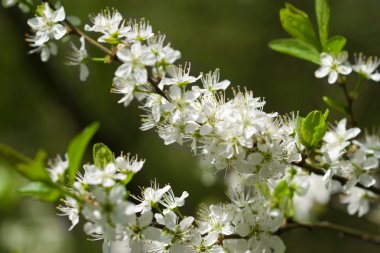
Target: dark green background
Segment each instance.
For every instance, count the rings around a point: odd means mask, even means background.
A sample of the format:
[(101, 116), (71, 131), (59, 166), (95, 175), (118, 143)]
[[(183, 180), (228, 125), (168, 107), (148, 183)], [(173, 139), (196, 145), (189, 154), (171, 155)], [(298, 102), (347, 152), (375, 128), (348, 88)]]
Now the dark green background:
[[(54, 57), (47, 63), (40, 63), (38, 55), (27, 55), (28, 47), (24, 40), (24, 35), (28, 30), (26, 23), (27, 17), (14, 8), (6, 10), (0, 7), (0, 142), (10, 145), (32, 157), (39, 148), (46, 149), (50, 157), (64, 153), (70, 139), (90, 122), (100, 121), (101, 128), (94, 140), (106, 143), (117, 153), (121, 151), (129, 152), (147, 160), (143, 171), (136, 177), (132, 190), (137, 192), (137, 185), (148, 185), (150, 179), (157, 179), (161, 184), (170, 183), (178, 195), (185, 189), (190, 193), (185, 212), (192, 214), (199, 203), (225, 200), (222, 174), (214, 185), (208, 186), (201, 183), (201, 170), (196, 158), (192, 156), (188, 148), (181, 148), (177, 145), (165, 146), (154, 130), (142, 133), (139, 129), (139, 111), (135, 102), (127, 108), (117, 103), (119, 96), (108, 93), (116, 65), (90, 64), (91, 75), (85, 83), (79, 82), (77, 69), (62, 64), (67, 45), (61, 45), (58, 57)], [(127, 18), (148, 18), (155, 30), (165, 33), (172, 46), (183, 53), (180, 62), (191, 61), (194, 74), (220, 68), (222, 77), (230, 80), (233, 86), (247, 87), (258, 96), (267, 98), (266, 112), (276, 111), (282, 113), (298, 110), (302, 116), (314, 109), (326, 109), (321, 100), (322, 95), (341, 97), (340, 90), (326, 81), (314, 78), (315, 65), (271, 51), (267, 45), (270, 40), (287, 36), (279, 25), (278, 10), (284, 6), (284, 1), (272, 0), (143, 0), (108, 1), (83, 0), (79, 1), (62, 1), (67, 14), (81, 17), (84, 24), (89, 22), (88, 13), (95, 13), (107, 6), (117, 8)], [(8, 234), (8, 226), (19, 226), (26, 236), (32, 236), (37, 231), (45, 231), (45, 236), (56, 232), (63, 240), (64, 246), (56, 246), (64, 252), (101, 252), (98, 243), (88, 242), (83, 235), (81, 225), (76, 227), (74, 233), (67, 231), (68, 225), (64, 218), (55, 218), (53, 207), (24, 200), (15, 193), (16, 186), (21, 184), (19, 177), (0, 166), (0, 246), (0, 252), (7, 252), (1, 241)], [(348, 40), (347, 49), (351, 52), (362, 52), (373, 55), (380, 55), (380, 0), (333, 0), (331, 34), (345, 36)], [(283, 236), (290, 252), (379, 252), (380, 249), (353, 239), (340, 238), (337, 234), (324, 231), (295, 231)], [(367, 82), (363, 87), (361, 96), (354, 109), (362, 127), (377, 126), (380, 121), (379, 106), (380, 83)], [(345, 214), (344, 208), (336, 203), (335, 210), (323, 215), (338, 223), (346, 223), (371, 232), (380, 232), (378, 225), (372, 225), (363, 219), (352, 218)], [(307, 11), (315, 19), (313, 11), (314, 0), (293, 0), (293, 4)], [(30, 245), (25, 253), (52, 252), (48, 247), (36, 250)], [(51, 242), (46, 243), (37, 237), (29, 244), (44, 245), (55, 244)], [(91, 56), (101, 56), (99, 52), (89, 46)], [(41, 216), (49, 220), (50, 227), (42, 224)], [(27, 238), (22, 237), (14, 246), (19, 246)], [(340, 115), (332, 113), (330, 120), (338, 119)]]

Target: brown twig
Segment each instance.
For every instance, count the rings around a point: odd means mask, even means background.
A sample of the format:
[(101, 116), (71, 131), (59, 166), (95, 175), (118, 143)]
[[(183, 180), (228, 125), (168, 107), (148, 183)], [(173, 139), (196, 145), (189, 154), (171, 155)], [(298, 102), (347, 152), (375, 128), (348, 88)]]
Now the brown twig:
[[(309, 163), (308, 163), (304, 160), (300, 161), (302, 162), (296, 163), (294, 164), (306, 170), (315, 174), (323, 176), (326, 172), (322, 169), (315, 166)], [(378, 195), (380, 195), (380, 189), (375, 186), (367, 187), (366, 187), (360, 183), (357, 183), (356, 186), (365, 190), (371, 191), (372, 192)], [(333, 175), (332, 178), (333, 179), (339, 182), (343, 185), (345, 185), (348, 181), (348, 179), (344, 177), (337, 175)]]
[[(375, 236), (359, 230), (352, 228), (336, 224), (326, 221), (317, 222), (317, 223), (308, 224), (292, 221), (287, 223), (274, 233), (276, 235), (281, 235), (288, 232), (299, 229), (308, 229), (306, 230), (323, 229), (333, 231), (338, 233), (343, 236), (354, 238), (359, 240), (377, 245), (380, 245), (380, 236)], [(242, 237), (237, 234), (232, 234), (230, 235), (220, 235), (219, 239), (219, 243), (226, 239), (240, 239), (244, 238), (248, 239), (251, 235), (245, 236), (247, 237)], [(156, 223), (152, 223), (152, 226), (163, 230), (166, 226)]]
[(283, 227), (282, 227), (275, 233), (278, 235), (294, 230), (301, 229), (306, 229), (310, 230), (317, 229), (323, 229), (332, 231), (337, 232), (341, 235), (361, 240), (362, 241), (378, 245), (380, 245), (380, 237), (378, 234), (377, 236), (369, 234), (359, 230), (344, 226), (328, 222), (329, 221), (324, 221), (311, 224), (306, 224), (302, 223), (294, 222), (289, 223)]

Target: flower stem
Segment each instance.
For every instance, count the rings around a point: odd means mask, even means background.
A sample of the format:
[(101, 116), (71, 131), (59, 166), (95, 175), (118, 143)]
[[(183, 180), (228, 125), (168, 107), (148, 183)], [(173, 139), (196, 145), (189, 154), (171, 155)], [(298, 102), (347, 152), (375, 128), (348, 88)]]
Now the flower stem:
[(353, 108), (354, 97), (349, 93), (346, 85), (346, 81), (345, 80), (341, 80), (338, 84), (342, 89), (347, 102), (347, 105), (349, 117), (349, 123), (351, 127), (355, 127), (357, 125), (357, 121), (355, 120)]

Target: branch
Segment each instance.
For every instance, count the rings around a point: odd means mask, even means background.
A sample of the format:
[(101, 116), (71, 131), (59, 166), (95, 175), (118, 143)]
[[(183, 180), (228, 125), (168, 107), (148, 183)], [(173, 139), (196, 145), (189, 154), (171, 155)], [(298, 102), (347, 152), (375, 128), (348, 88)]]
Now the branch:
[(283, 227), (279, 229), (275, 234), (280, 235), (287, 232), (298, 229), (303, 229), (312, 230), (317, 228), (318, 229), (323, 229), (332, 231), (337, 232), (341, 235), (361, 240), (362, 241), (370, 243), (377, 245), (380, 245), (380, 237), (378, 234), (377, 236), (369, 234), (359, 230), (328, 222), (329, 221), (321, 221), (323, 222), (319, 222), (311, 224), (306, 224), (294, 222), (290, 223)]
[[(301, 229), (313, 230), (314, 229), (323, 229), (332, 231), (337, 232), (342, 236), (354, 238), (365, 242), (370, 243), (377, 245), (380, 245), (380, 236), (372, 235), (359, 230), (344, 226), (328, 222), (329, 221), (323, 221), (311, 224), (307, 224), (291, 221), (282, 227), (273, 234), (277, 235), (281, 235), (290, 231)], [(248, 239), (251, 235), (245, 236), (247, 237), (242, 237), (237, 234), (232, 234), (230, 235), (220, 235), (218, 240), (220, 244), (224, 239)], [(159, 229), (165, 229), (165, 226), (157, 223), (152, 223), (152, 226)]]
[(354, 127), (357, 125), (357, 122), (354, 117), (353, 105), (354, 99), (350, 94), (347, 89), (346, 82), (345, 80), (342, 80), (337, 84), (343, 89), (344, 95), (347, 101), (348, 111), (350, 123), (351, 126)]
[[(325, 175), (325, 171), (324, 170), (314, 166), (313, 165), (306, 162), (307, 161), (302, 160), (301, 162), (293, 164), (315, 174), (323, 176)], [(375, 187), (377, 186), (366, 187), (360, 183), (357, 183), (356, 186), (357, 187), (373, 192), (375, 194), (380, 195), (380, 188)], [(337, 181), (344, 185), (348, 182), (348, 179), (344, 177), (337, 175), (333, 175), (332, 178)]]

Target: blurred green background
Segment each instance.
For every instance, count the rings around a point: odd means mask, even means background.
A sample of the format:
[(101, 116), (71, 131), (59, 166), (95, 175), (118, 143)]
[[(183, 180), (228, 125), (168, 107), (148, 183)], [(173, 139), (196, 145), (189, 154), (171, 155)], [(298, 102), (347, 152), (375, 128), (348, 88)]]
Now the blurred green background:
[[(26, 23), (28, 16), (24, 15), (16, 8), (8, 9), (0, 8), (1, 53), (0, 60), (0, 142), (11, 146), (32, 157), (39, 148), (46, 149), (50, 157), (64, 153), (71, 138), (92, 121), (100, 121), (101, 129), (93, 140), (107, 143), (116, 154), (120, 151), (130, 152), (148, 160), (132, 186), (132, 190), (136, 193), (138, 185), (148, 185), (150, 180), (156, 178), (161, 184), (170, 183), (178, 195), (185, 189), (190, 193), (185, 211), (190, 216), (201, 202), (213, 203), (225, 200), (222, 174), (212, 185), (204, 178), (197, 160), (188, 150), (177, 145), (165, 146), (154, 131), (144, 132), (139, 131), (139, 112), (137, 102), (126, 108), (116, 103), (120, 96), (108, 93), (116, 65), (90, 64), (91, 77), (84, 83), (79, 81), (77, 69), (62, 64), (67, 44), (59, 48), (59, 56), (53, 58), (47, 63), (41, 63), (38, 55), (27, 55), (28, 47), (24, 40), (24, 35), (28, 30)], [(267, 99), (266, 112), (275, 111), (284, 113), (299, 109), (301, 116), (314, 109), (326, 109), (321, 99), (322, 95), (341, 97), (339, 88), (327, 84), (326, 80), (317, 80), (313, 75), (318, 66), (271, 51), (267, 45), (270, 40), (287, 36), (279, 25), (278, 10), (285, 5), (283, 0), (127, 0), (92, 0), (68, 1), (62, 0), (67, 14), (81, 17), (83, 25), (89, 22), (88, 13), (95, 13), (107, 6), (116, 8), (127, 18), (148, 18), (155, 30), (165, 33), (172, 46), (183, 53), (180, 62), (191, 61), (193, 74), (220, 68), (222, 77), (230, 80), (233, 86), (248, 87), (254, 94)], [(71, 252), (101, 252), (100, 243), (86, 240), (80, 224), (70, 233), (66, 219), (54, 215), (58, 212), (52, 205), (21, 198), (15, 190), (25, 181), (4, 166), (0, 166), (0, 252), (40, 253)], [(348, 39), (347, 48), (349, 52), (362, 52), (372, 55), (380, 55), (380, 0), (335, 0), (331, 2), (332, 14), (331, 35), (341, 34)], [(321, 231), (294, 231), (283, 236), (289, 252), (380, 252), (379, 248), (351, 239), (339, 237), (336, 233)], [(380, 85), (368, 82), (363, 87), (362, 95), (356, 105), (355, 112), (362, 127), (378, 126), (380, 119), (379, 107)], [(338, 223), (351, 225), (373, 233), (380, 233), (379, 224), (375, 225), (366, 220), (348, 216), (341, 205), (334, 205), (335, 209), (323, 214), (324, 217)], [(314, 0), (291, 0), (293, 4), (311, 14), (314, 20)], [(99, 52), (88, 46), (92, 56), (100, 56)], [(332, 113), (330, 120), (338, 119), (340, 115)]]

